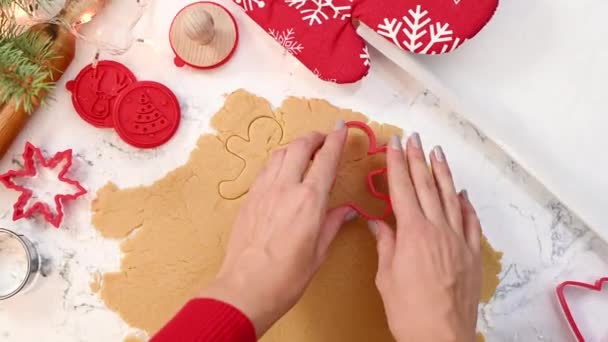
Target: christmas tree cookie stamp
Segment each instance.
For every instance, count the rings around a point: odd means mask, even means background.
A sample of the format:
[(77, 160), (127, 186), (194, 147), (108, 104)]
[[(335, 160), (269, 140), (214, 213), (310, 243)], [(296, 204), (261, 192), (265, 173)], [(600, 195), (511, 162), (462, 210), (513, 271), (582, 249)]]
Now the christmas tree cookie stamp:
[(116, 131), (123, 140), (133, 146), (141, 148), (153, 148), (161, 145), (170, 140), (177, 130), (181, 119), (181, 112), (178, 100), (172, 91), (160, 83), (149, 81), (141, 81), (132, 84), (123, 90), (116, 100), (115, 109), (113, 116)]
[(166, 143), (176, 132), (181, 120), (181, 111), (179, 103), (173, 92), (168, 88), (160, 83), (149, 81), (137, 81), (135, 76), (126, 66), (114, 61), (100, 61), (95, 65), (91, 64), (85, 67), (74, 80), (67, 82), (66, 86), (72, 93), (72, 102), (77, 112), (85, 121), (99, 128), (114, 128), (122, 139), (130, 145), (141, 148), (154, 148)]
[(265, 164), (268, 158), (274, 150), (278, 148), (283, 138), (283, 128), (274, 118), (268, 117), (259, 117), (252, 121), (249, 126), (247, 139), (237, 135), (229, 137), (226, 141), (226, 148), (229, 153), (243, 161), (243, 167), (238, 176), (233, 179), (220, 182), (218, 188), (220, 196), (225, 199), (234, 200), (239, 198), (246, 194), (250, 186), (253, 182), (259, 171)]

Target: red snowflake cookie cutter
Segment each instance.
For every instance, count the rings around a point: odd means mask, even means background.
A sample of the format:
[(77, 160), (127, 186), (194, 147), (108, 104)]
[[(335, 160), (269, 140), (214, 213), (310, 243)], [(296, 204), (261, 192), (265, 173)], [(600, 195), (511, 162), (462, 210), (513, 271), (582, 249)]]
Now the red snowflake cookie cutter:
[[(373, 182), (373, 178), (376, 176), (387, 173), (387, 167), (385, 167), (380, 169), (374, 170), (368, 173), (366, 180), (368, 188), (373, 197), (377, 198), (385, 202), (387, 206), (385, 211), (382, 215), (376, 216), (368, 214), (368, 213), (355, 203), (347, 203), (346, 205), (357, 211), (360, 215), (368, 220), (383, 220), (392, 214), (392, 206), (389, 194), (382, 193), (377, 190)], [(369, 142), (369, 147), (366, 155), (372, 155), (380, 153), (386, 153), (387, 149), (387, 145), (378, 146), (376, 137), (374, 131), (366, 123), (358, 121), (350, 121), (345, 124), (349, 129), (353, 128), (362, 130), (367, 135)]]
[[(14, 205), (13, 220), (16, 221), (23, 218), (30, 218), (36, 213), (41, 213), (44, 219), (55, 227), (58, 228), (62, 221), (64, 215), (63, 206), (63, 202), (76, 199), (87, 193), (79, 182), (69, 178), (66, 175), (72, 165), (72, 149), (56, 153), (51, 159), (45, 159), (42, 154), (41, 150), (29, 142), (27, 142), (23, 154), (24, 168), (21, 170), (11, 170), (4, 174), (0, 175), (0, 182), (9, 189), (17, 191), (21, 193), (17, 201)], [(35, 201), (27, 210), (26, 206), (33, 196), (33, 191), (18, 184), (13, 181), (14, 178), (33, 177), (38, 174), (36, 166), (35, 159), (43, 168), (55, 168), (59, 163), (64, 162), (63, 166), (57, 177), (59, 181), (70, 185), (77, 189), (74, 193), (68, 194), (58, 194), (54, 196), (55, 209), (56, 215), (53, 214), (47, 203), (39, 201)]]
[(585, 339), (572, 313), (569, 305), (565, 296), (564, 292), (567, 287), (578, 287), (589, 290), (597, 292), (601, 292), (604, 283), (608, 283), (608, 277), (604, 277), (599, 279), (593, 284), (575, 281), (566, 281), (558, 285), (556, 289), (556, 293), (561, 307), (565, 317), (568, 323), (578, 342), (585, 342)]

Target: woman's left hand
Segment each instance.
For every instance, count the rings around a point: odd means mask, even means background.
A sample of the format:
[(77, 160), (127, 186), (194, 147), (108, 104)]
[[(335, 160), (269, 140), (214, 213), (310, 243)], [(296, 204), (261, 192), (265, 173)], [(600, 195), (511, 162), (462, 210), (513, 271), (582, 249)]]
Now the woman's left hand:
[(254, 182), (234, 224), (225, 259), (217, 277), (203, 293), (201, 297), (213, 298), (233, 305), (249, 317), (255, 326), (258, 337), (262, 336), (270, 327), (296, 303), (325, 259), (328, 248), (344, 222), (357, 216), (356, 212), (348, 207), (340, 207), (328, 211), (329, 194), (332, 188), (347, 135), (347, 129), (341, 120), (333, 132), (327, 135), (312, 133), (294, 141), (285, 148), (274, 152), (268, 163)]

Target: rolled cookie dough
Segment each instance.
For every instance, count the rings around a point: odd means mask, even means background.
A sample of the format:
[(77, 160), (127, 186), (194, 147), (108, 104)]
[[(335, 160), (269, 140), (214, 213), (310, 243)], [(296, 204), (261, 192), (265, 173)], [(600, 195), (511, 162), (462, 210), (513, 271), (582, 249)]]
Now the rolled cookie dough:
[[(99, 294), (107, 306), (118, 313), (128, 324), (154, 334), (175, 314), (186, 301), (196, 295), (213, 278), (221, 263), (233, 220), (254, 176), (273, 150), (312, 130), (330, 132), (338, 119), (368, 121), (363, 114), (335, 107), (324, 100), (289, 98), (275, 111), (265, 99), (241, 90), (227, 96), (224, 107), (212, 118), (212, 125), (218, 132), (201, 136), (187, 163), (150, 186), (120, 190), (111, 183), (100, 189), (92, 206), (94, 225), (104, 237), (122, 239), (121, 248), (123, 255), (120, 271), (103, 274)], [(392, 341), (385, 319), (382, 304), (374, 284), (377, 259), (374, 240), (368, 231), (364, 220), (356, 220), (343, 228), (332, 247), (327, 260), (298, 304), (266, 334), (262, 340), (279, 342)], [(385, 203), (374, 199), (367, 193), (364, 178), (368, 171), (384, 166), (383, 156), (367, 157), (367, 138), (360, 132), (350, 129), (347, 145), (331, 198), (332, 207), (353, 200), (372, 213), (383, 212)], [(483, 278), (483, 300), (488, 300), (493, 294), (498, 282), (497, 275), (500, 270), (500, 255), (485, 241), (483, 245), (484, 274)], [(392, 134), (401, 134), (401, 130), (394, 126), (371, 123), (378, 136), (379, 143), (385, 143)]]

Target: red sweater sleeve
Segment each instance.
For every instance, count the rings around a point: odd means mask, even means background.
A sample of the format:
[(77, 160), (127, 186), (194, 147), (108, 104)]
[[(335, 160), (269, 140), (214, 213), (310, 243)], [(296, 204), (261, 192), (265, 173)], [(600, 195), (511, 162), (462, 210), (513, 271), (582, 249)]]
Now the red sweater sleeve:
[(226, 303), (212, 299), (202, 298), (192, 300), (186, 304), (174, 318), (151, 339), (151, 342), (254, 342), (257, 340), (254, 326), (251, 322), (244, 314), (234, 307)]

